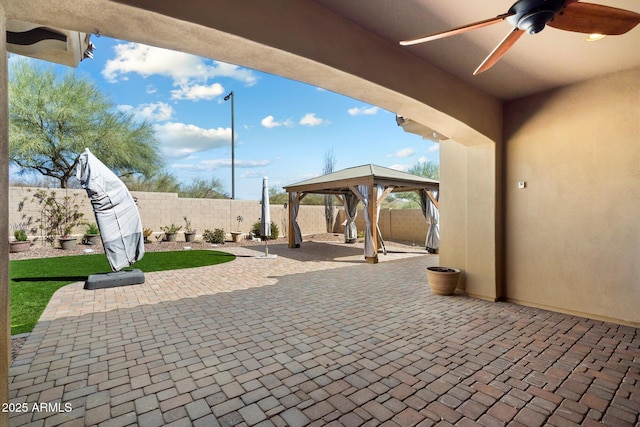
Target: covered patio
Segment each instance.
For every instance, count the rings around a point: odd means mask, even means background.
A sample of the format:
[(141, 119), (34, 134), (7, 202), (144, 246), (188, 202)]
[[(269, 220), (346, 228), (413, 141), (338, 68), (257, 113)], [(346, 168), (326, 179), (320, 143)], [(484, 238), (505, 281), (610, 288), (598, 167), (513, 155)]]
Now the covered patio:
[[(261, 246), (228, 248), (238, 256), (235, 261), (210, 267), (149, 273), (145, 285), (86, 291), (79, 282), (58, 290), (9, 371), (10, 403), (27, 406), (28, 410), (11, 412), (10, 425), (81, 426), (356, 426), (475, 425), (554, 426), (589, 425), (632, 426), (638, 422), (640, 387), (639, 334), (635, 328), (507, 303), (493, 303), (463, 296), (444, 297), (431, 294), (425, 279), (424, 268), (438, 263), (438, 255), (393, 251), (374, 268), (348, 260), (363, 245), (307, 241), (298, 250), (275, 244), (271, 250), (279, 256), (268, 263), (254, 259), (262, 250)], [(48, 410), (32, 411), (35, 402), (51, 404)]]
[(337, 197), (343, 206), (346, 218), (345, 229), (345, 242), (350, 243), (356, 242), (357, 234), (355, 219), (359, 202), (364, 205), (365, 226), (364, 235), (364, 255), (367, 263), (378, 263), (378, 250), (383, 248), (386, 255), (386, 250), (378, 225), (379, 207), (389, 194), (403, 192), (417, 192), (420, 198), (422, 211), (430, 225), (426, 241), (426, 246), (431, 237), (432, 247), (436, 252), (439, 244), (438, 199), (439, 181), (372, 164), (362, 166), (352, 167), (293, 184), (284, 187), (289, 196), (289, 231), (289, 248), (299, 248), (302, 241), (302, 232), (296, 220), (301, 200), (308, 194), (323, 194)]

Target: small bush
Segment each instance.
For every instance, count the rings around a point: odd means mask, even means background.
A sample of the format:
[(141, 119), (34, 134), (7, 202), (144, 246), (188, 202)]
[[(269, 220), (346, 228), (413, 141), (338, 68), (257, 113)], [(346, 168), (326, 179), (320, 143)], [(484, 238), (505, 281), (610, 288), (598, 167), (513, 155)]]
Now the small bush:
[(174, 234), (178, 232), (178, 231), (182, 229), (182, 226), (178, 226), (173, 223), (169, 226), (164, 226), (160, 228), (167, 234)]
[[(279, 234), (279, 229), (277, 225), (273, 222), (272, 221), (270, 226), (271, 230), (271, 235), (268, 240), (274, 240), (278, 238)], [(262, 238), (261, 233), (261, 223), (259, 222), (255, 222), (251, 228), (251, 232), (254, 236)]]
[(203, 233), (203, 240), (208, 243), (213, 243), (224, 244), (226, 232), (222, 229), (217, 228), (213, 231), (205, 229)]
[(91, 235), (95, 235), (100, 234), (99, 228), (96, 223), (91, 223), (89, 224), (88, 224), (86, 229), (85, 234)]
[(25, 230), (23, 229), (19, 229), (14, 231), (14, 236), (16, 241), (27, 241), (27, 235)]

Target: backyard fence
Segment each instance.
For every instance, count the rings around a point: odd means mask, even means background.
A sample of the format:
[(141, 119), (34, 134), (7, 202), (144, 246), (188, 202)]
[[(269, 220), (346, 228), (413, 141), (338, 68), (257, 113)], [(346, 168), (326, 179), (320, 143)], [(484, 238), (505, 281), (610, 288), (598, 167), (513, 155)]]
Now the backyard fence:
[[(137, 192), (132, 190), (131, 195), (136, 199), (143, 227), (152, 229), (157, 237), (162, 234), (162, 227), (174, 225), (185, 227), (185, 215), (197, 231), (197, 237), (201, 238), (203, 230), (223, 229), (228, 234), (232, 231), (240, 231), (248, 235), (253, 224), (259, 221), (261, 214), (261, 201), (243, 200), (179, 198), (176, 193)], [(379, 224), (382, 235), (385, 240), (424, 245), (428, 227), (424, 217), (419, 209), (380, 209)], [(32, 226), (37, 229), (41, 208), (32, 198), (38, 188), (22, 187), (9, 187), (9, 223), (11, 234), (15, 228), (28, 228), (23, 225), (31, 218)], [(297, 220), (304, 235), (326, 233), (325, 206), (301, 205)], [(56, 198), (61, 200), (65, 197), (75, 198), (87, 222), (95, 222), (93, 210), (85, 191), (81, 189), (42, 189), (56, 192)], [(288, 212), (284, 205), (272, 205), (270, 207), (271, 220), (279, 227), (281, 237), (288, 234)], [(335, 224), (334, 233), (343, 233), (344, 211), (340, 208), (334, 208)], [(357, 230), (364, 230), (364, 214), (360, 209), (356, 219)], [(80, 226), (73, 230), (72, 234), (80, 236), (84, 233), (86, 227)], [(40, 236), (40, 232), (30, 233), (30, 237)], [(19, 203), (24, 202), (22, 212), (18, 210)], [(244, 219), (239, 223), (236, 219), (240, 216)]]

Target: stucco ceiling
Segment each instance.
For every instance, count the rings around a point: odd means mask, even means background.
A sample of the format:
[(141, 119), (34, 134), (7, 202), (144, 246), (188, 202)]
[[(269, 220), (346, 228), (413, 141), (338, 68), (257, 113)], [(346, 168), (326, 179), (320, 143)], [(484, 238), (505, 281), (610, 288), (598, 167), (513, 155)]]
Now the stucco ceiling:
[[(524, 34), (512, 49), (490, 70), (477, 76), (472, 75), (473, 71), (512, 28), (507, 22), (502, 23), (447, 38), (404, 48), (412, 54), (490, 94), (502, 99), (512, 99), (617, 71), (640, 66), (640, 25), (624, 35), (606, 37), (598, 42), (587, 42), (584, 34), (564, 31), (548, 27), (536, 35)], [(507, 11), (514, 2), (510, 0), (401, 0), (313, 0), (318, 3), (396, 45), (398, 41), (449, 29), (496, 16)], [(589, 0), (594, 3), (631, 10), (640, 13), (640, 0)]]

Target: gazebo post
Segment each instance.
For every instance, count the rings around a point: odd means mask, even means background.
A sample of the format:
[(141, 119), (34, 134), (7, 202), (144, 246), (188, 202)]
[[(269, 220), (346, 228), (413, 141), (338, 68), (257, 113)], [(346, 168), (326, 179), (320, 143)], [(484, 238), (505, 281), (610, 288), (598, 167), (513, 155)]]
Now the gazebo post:
[(378, 263), (378, 238), (376, 225), (377, 223), (377, 203), (378, 205), (376, 186), (371, 183), (368, 187), (368, 204), (369, 216), (371, 224), (372, 240), (372, 245), (375, 250), (375, 255), (372, 257), (366, 257), (366, 262), (373, 264)]

